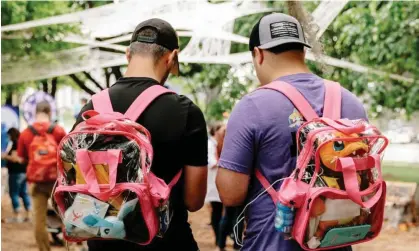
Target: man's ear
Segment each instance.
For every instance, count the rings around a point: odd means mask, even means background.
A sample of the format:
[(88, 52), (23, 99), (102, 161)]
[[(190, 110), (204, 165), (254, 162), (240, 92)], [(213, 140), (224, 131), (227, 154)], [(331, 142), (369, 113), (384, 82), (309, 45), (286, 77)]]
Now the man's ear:
[(264, 57), (263, 50), (262, 50), (259, 48), (255, 47), (254, 49), (255, 61), (256, 62), (260, 65), (263, 63), (264, 59)]
[(179, 52), (179, 51), (180, 50), (176, 49), (170, 52), (166, 62), (168, 66), (173, 65), (175, 63), (177, 56)]
[(130, 52), (130, 48), (128, 46), (126, 49), (126, 58), (128, 62), (130, 62), (131, 56)]
[(177, 48), (170, 53), (166, 63), (168, 67), (169, 68), (171, 73), (175, 75), (179, 75), (179, 68), (178, 55), (179, 51)]

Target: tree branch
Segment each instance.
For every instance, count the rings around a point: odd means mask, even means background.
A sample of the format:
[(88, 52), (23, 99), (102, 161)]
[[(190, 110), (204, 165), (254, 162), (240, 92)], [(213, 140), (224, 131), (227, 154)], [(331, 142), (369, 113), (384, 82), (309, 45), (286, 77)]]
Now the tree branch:
[(86, 92), (91, 95), (94, 95), (95, 93), (95, 92), (86, 86), (83, 81), (82, 81), (74, 74), (70, 74), (69, 76), (80, 88)]
[(106, 87), (109, 88), (110, 86), (110, 81), (111, 71), (110, 73), (108, 68), (104, 68), (105, 75), (106, 81)]
[(83, 74), (91, 81), (101, 90), (105, 89), (92, 77), (89, 73), (84, 71)]
[(53, 79), (52, 77), (51, 84), (51, 90), (50, 95), (55, 98), (55, 96), (57, 88), (58, 77), (54, 77)]
[(114, 75), (116, 79), (117, 80), (122, 77), (122, 72), (121, 74), (120, 68), (119, 66), (115, 66), (113, 67), (112, 68), (112, 72)]

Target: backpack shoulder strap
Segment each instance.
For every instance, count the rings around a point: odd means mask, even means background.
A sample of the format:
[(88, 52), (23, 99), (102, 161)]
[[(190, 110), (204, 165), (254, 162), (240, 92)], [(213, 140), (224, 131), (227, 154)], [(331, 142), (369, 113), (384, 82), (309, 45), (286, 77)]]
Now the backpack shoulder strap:
[(324, 80), (325, 88), (324, 109), (323, 113), (323, 117), (329, 118), (335, 120), (340, 119), (341, 117), (341, 88), (339, 83), (327, 80)]
[(109, 89), (106, 89), (102, 91), (93, 95), (92, 98), (92, 102), (94, 110), (100, 113), (108, 113), (113, 112), (113, 109), (109, 94)]
[(51, 134), (53, 131), (56, 125), (56, 123), (51, 123), (51, 124), (47, 130), (46, 132), (47, 134)]
[(259, 181), (263, 187), (268, 193), (272, 199), (275, 204), (276, 204), (278, 200), (277, 195), (278, 195), (277, 193), (269, 182), (262, 174), (257, 168), (255, 171), (255, 175), (256, 177)]
[(126, 117), (133, 121), (137, 120), (142, 113), (148, 106), (150, 103), (158, 97), (164, 94), (169, 93), (174, 93), (174, 92), (160, 85), (154, 85), (150, 87), (149, 87), (138, 96), (128, 109), (125, 114)]
[(296, 88), (289, 84), (285, 82), (281, 81), (275, 81), (271, 83), (266, 85), (259, 88), (257, 89), (271, 89), (280, 92), (286, 96), (303, 116), (307, 121), (313, 120), (314, 119), (319, 117), (312, 107), (304, 97)]
[(33, 134), (37, 136), (40, 135), (38, 131), (31, 125), (29, 125), (28, 128)]

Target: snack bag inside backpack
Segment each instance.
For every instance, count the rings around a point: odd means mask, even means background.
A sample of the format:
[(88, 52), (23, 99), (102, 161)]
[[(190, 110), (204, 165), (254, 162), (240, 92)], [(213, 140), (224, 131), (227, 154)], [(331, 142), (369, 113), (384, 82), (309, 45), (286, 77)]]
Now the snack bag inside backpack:
[(285, 82), (274, 82), (261, 88), (276, 90), (286, 95), (306, 120), (298, 130), (296, 136), (298, 151), (296, 168), (290, 177), (286, 178), (278, 191), (268, 189), (270, 185), (264, 176), (257, 169), (256, 176), (268, 192), (276, 205), (276, 211), (275, 228), (298, 242), (304, 250), (324, 250), (338, 248), (372, 240), (378, 235), (382, 227), (386, 190), (386, 186), (381, 173), (381, 155), (387, 145), (388, 141), (376, 127), (363, 120), (341, 119), (341, 89), (339, 84), (325, 80), (325, 99), (323, 117), (320, 118), (297, 89)]
[(57, 149), (58, 145), (52, 133), (56, 124), (51, 124), (49, 128), (44, 132), (40, 132), (36, 130), (32, 125), (28, 127), (34, 135), (34, 137), (29, 147), (28, 154), (27, 179), (30, 182), (41, 183), (50, 182), (54, 182), (57, 177)]
[(156, 177), (150, 169), (153, 158), (153, 151), (150, 135), (147, 129), (135, 122), (140, 115), (157, 96), (172, 92), (161, 86), (153, 86), (144, 91), (134, 102), (125, 114), (114, 112), (110, 100), (108, 90), (103, 91), (93, 96), (92, 100), (95, 111), (88, 111), (83, 114), (84, 121), (77, 126), (75, 130), (64, 138), (59, 145), (58, 162), (58, 175), (57, 184), (53, 193), (54, 205), (64, 222), (64, 237), (70, 241), (80, 241), (90, 239), (122, 239), (144, 245), (148, 244), (157, 236), (162, 237), (169, 226), (172, 215), (169, 198), (171, 189), (181, 176), (181, 170), (168, 185), (163, 180)]

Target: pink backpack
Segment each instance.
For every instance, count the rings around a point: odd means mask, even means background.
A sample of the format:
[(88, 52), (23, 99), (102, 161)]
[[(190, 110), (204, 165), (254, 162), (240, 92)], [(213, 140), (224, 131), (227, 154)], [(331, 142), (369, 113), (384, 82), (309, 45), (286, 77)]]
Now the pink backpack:
[(58, 149), (58, 177), (56, 186), (53, 193), (54, 204), (64, 223), (64, 235), (66, 240), (78, 242), (89, 239), (122, 239), (144, 245), (149, 244), (155, 236), (162, 237), (169, 226), (172, 215), (169, 198), (171, 189), (178, 181), (182, 171), (177, 174), (169, 184), (154, 175), (150, 170), (153, 159), (153, 151), (150, 134), (147, 129), (135, 122), (141, 114), (153, 100), (161, 95), (172, 92), (161, 86), (152, 86), (144, 91), (132, 104), (125, 114), (114, 112), (107, 89), (93, 96), (92, 100), (94, 109), (83, 114), (84, 121), (77, 126), (74, 131), (65, 137), (61, 142)]
[(382, 135), (377, 128), (363, 120), (355, 120), (341, 119), (341, 86), (337, 83), (325, 80), (325, 97), (323, 117), (319, 118), (316, 113), (299, 91), (287, 83), (283, 82), (274, 82), (260, 88), (278, 91), (285, 95), (294, 105), (307, 122), (301, 123), (296, 136), (298, 152), (297, 163), (295, 170), (289, 177), (285, 179), (279, 191), (275, 191), (260, 171), (256, 169), (256, 176), (267, 191), (276, 205), (277, 215), (275, 221), (275, 227), (279, 232), (289, 233), (291, 238), (295, 239), (304, 250), (327, 250), (351, 245), (372, 240), (378, 235), (382, 227), (386, 190), (386, 184), (382, 177), (380, 155), (388, 144), (388, 140)]

